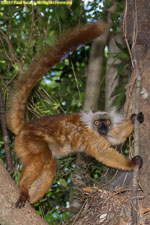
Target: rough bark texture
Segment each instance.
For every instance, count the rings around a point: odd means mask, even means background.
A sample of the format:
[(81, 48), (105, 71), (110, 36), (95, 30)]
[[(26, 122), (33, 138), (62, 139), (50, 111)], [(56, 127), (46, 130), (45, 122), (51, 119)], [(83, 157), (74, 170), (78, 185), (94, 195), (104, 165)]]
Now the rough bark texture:
[[(141, 77), (142, 79), (141, 83), (140, 102), (139, 110), (143, 112), (145, 119), (144, 123), (140, 127), (140, 154), (143, 158), (143, 163), (144, 161), (143, 167), (140, 172), (140, 185), (142, 192), (143, 197), (142, 202), (138, 202), (138, 206), (145, 209), (150, 207), (150, 191), (149, 187), (150, 167), (149, 137), (150, 137), (150, 77), (150, 28), (149, 30), (150, 24), (150, 2), (145, 0), (139, 0), (135, 1), (127, 0), (127, 8), (130, 12), (127, 11), (126, 18), (127, 28), (126, 33), (127, 31), (127, 39), (132, 42), (132, 53), (131, 57), (133, 66), (135, 65), (133, 73), (130, 81), (127, 87), (127, 98), (128, 100), (126, 104), (126, 113), (130, 114), (134, 112), (137, 104), (136, 99), (136, 82), (137, 78)], [(138, 219), (138, 224), (150, 224), (150, 216), (148, 213), (146, 216), (139, 214), (140, 215)], [(130, 35), (131, 27), (132, 30), (136, 29), (135, 35)], [(137, 24), (134, 28), (131, 26)]]
[(0, 225), (7, 225), (5, 224), (14, 225), (39, 225), (46, 225), (47, 223), (37, 214), (33, 208), (31, 208), (29, 204), (26, 204), (26, 206), (24, 208), (20, 209), (15, 208), (15, 203), (18, 197), (17, 190), (17, 188), (13, 181), (9, 175), (7, 171), (4, 167), (3, 162), (0, 160), (0, 207)]
[[(142, 200), (142, 206), (140, 207), (145, 208), (150, 207), (150, 190), (149, 186), (150, 168), (150, 154), (149, 147), (150, 127), (150, 93), (149, 95), (150, 79), (149, 75), (150, 73), (150, 45), (148, 50), (143, 49), (144, 45), (137, 45), (136, 47), (137, 51), (141, 54), (141, 59), (138, 60), (139, 70), (142, 75), (141, 93), (140, 98), (140, 111), (142, 111), (144, 115), (144, 123), (140, 125), (140, 155), (142, 156), (143, 160), (143, 166), (141, 170), (140, 171), (139, 183), (141, 188), (142, 188), (142, 196), (144, 197)], [(129, 113), (134, 112), (136, 103), (135, 100), (135, 79), (134, 74), (128, 86), (127, 91), (128, 100), (126, 106), (126, 111)], [(148, 215), (147, 222), (149, 222), (145, 224), (150, 224), (150, 215)]]
[[(144, 163), (143, 167), (141, 171), (140, 180), (142, 180), (142, 188), (143, 188), (146, 195), (146, 202), (149, 206), (150, 196), (149, 182), (146, 182), (149, 180), (150, 172), (150, 162), (149, 164), (150, 158), (149, 144), (150, 130), (150, 94), (149, 90), (150, 84), (150, 75), (149, 77), (150, 71), (150, 45), (146, 52), (145, 51), (142, 45), (138, 45), (140, 46), (137, 46), (138, 51), (142, 52), (141, 59), (137, 62), (139, 62), (140, 73), (142, 74), (142, 83), (141, 92), (140, 107), (140, 111), (142, 111), (144, 115), (145, 120), (143, 124), (141, 124), (140, 129), (140, 155), (142, 155), (144, 162)], [(134, 112), (135, 106), (135, 77), (133, 76), (127, 88), (127, 92), (128, 100), (126, 106), (126, 110), (129, 112)]]
[[(141, 130), (140, 149), (141, 150), (140, 153), (143, 158), (144, 163), (143, 167), (141, 171), (140, 178), (140, 182), (142, 186), (142, 188), (144, 192), (144, 198), (145, 196), (144, 202), (144, 206), (146, 206), (150, 207), (150, 188), (149, 184), (150, 172), (150, 151), (149, 147), (150, 137), (150, 45), (148, 50), (146, 54), (141, 63), (143, 73), (142, 74), (142, 90), (148, 94), (143, 95), (142, 93), (141, 98), (141, 110), (144, 114), (145, 118), (145, 122), (142, 127)], [(140, 47), (143, 48), (143, 46)]]
[[(138, 29), (138, 33), (136, 38), (137, 40), (137, 44), (141, 44), (141, 43), (150, 45), (150, 22), (149, 24), (150, 18), (150, 12), (149, 14), (150, 6), (150, 1), (144, 0), (137, 0), (136, 3), (137, 15)], [(135, 19), (134, 15), (132, 10), (134, 2), (133, 0), (127, 0), (127, 25), (128, 23), (127, 30), (127, 37), (130, 43), (131, 41), (132, 43), (133, 35), (132, 37), (133, 30), (133, 26)]]

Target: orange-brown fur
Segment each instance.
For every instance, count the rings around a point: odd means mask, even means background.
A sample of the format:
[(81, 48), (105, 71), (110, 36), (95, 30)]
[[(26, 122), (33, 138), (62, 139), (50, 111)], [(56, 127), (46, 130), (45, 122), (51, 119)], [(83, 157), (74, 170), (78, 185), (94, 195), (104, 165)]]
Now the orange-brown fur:
[[(76, 151), (80, 152), (84, 152), (94, 157), (101, 162), (108, 166), (114, 167), (120, 169), (126, 170), (130, 170), (136, 165), (131, 165), (131, 161), (125, 158), (125, 156), (116, 151), (109, 143), (105, 137), (101, 136), (90, 128), (89, 130), (85, 124), (81, 121), (79, 113), (74, 113), (70, 114), (64, 114), (48, 116), (36, 121), (31, 121), (22, 126), (21, 130), (18, 133), (15, 140), (15, 147), (17, 154), (21, 159), (23, 166), (23, 170), (19, 186), (23, 196), (25, 191), (30, 191), (25, 194), (28, 200), (30, 195), (30, 202), (32, 203), (38, 200), (49, 188), (53, 178), (55, 172), (56, 162), (56, 156), (64, 156)], [(131, 120), (126, 120), (118, 124), (119, 129), (116, 128), (112, 129), (109, 135), (113, 135), (115, 137), (120, 138), (124, 140), (126, 128), (124, 129), (125, 126), (127, 126), (127, 136), (132, 132), (133, 126)]]
[[(80, 152), (84, 152), (94, 157), (101, 162), (109, 166), (126, 170), (130, 170), (137, 165), (128, 159), (111, 147), (108, 139), (100, 135), (91, 128), (88, 128), (85, 123), (81, 119), (81, 115), (77, 113), (48, 116), (36, 121), (31, 121), (25, 124), (24, 113), (29, 93), (40, 78), (54, 65), (62, 59), (62, 57), (80, 45), (89, 41), (104, 32), (105, 26), (103, 22), (100, 21), (96, 23), (91, 23), (75, 29), (70, 33), (64, 35), (58, 40), (54, 46), (48, 46), (46, 52), (41, 53), (40, 56), (34, 59), (29, 69), (21, 76), (19, 78), (15, 86), (15, 90), (11, 95), (9, 103), (9, 109), (7, 119), (8, 127), (16, 134), (15, 143), (15, 148), (17, 155), (21, 160), (23, 167), (22, 175), (19, 184), (20, 196), (17, 202), (17, 207), (22, 207), (27, 199), (32, 203), (33, 203), (43, 196), (50, 186), (56, 169), (56, 156), (63, 156), (75, 151)], [(123, 142), (127, 136), (131, 133), (133, 126), (131, 120), (125, 120), (113, 128), (108, 134), (110, 139), (113, 138), (120, 140), (119, 142)]]

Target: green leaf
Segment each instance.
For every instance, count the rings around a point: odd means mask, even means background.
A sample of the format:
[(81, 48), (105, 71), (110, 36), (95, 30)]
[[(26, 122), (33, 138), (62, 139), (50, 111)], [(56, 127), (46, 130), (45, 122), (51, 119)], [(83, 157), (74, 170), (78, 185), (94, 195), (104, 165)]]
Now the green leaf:
[(66, 183), (65, 179), (61, 178), (59, 181), (61, 186), (66, 187), (67, 187), (67, 181)]

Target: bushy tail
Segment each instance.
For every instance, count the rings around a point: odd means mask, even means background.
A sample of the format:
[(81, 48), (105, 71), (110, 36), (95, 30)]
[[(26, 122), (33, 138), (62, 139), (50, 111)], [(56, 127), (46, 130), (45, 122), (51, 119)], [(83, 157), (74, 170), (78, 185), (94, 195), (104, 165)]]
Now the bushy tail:
[(25, 122), (24, 116), (25, 108), (27, 103), (27, 99), (31, 91), (36, 84), (39, 79), (46, 73), (47, 73), (50, 68), (56, 64), (65, 56), (71, 51), (77, 48), (79, 45), (84, 44), (92, 40), (104, 32), (107, 26), (101, 21), (93, 23), (89, 23), (80, 27), (75, 28), (72, 32), (66, 34), (61, 36), (57, 41), (54, 46), (47, 46), (45, 50), (37, 57), (33, 60), (28, 70), (23, 73), (17, 80), (15, 85), (14, 90), (10, 96), (8, 107), (7, 122), (9, 128), (13, 133), (17, 134)]

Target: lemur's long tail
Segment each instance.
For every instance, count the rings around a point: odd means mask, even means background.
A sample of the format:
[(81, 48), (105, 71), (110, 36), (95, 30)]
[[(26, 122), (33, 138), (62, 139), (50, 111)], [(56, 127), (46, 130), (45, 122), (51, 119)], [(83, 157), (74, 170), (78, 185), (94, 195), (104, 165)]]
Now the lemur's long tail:
[(63, 35), (58, 39), (54, 46), (47, 46), (45, 50), (40, 53), (38, 57), (33, 60), (28, 70), (23, 73), (17, 80), (13, 91), (10, 96), (8, 107), (7, 122), (8, 126), (13, 133), (17, 134), (25, 122), (24, 116), (25, 108), (27, 103), (27, 99), (31, 91), (39, 79), (46, 73), (47, 73), (50, 68), (56, 64), (65, 56), (71, 51), (77, 48), (79, 45), (84, 44), (92, 40), (104, 32), (106, 28), (106, 26), (102, 21), (98, 21), (94, 23), (89, 23), (80, 27), (73, 29), (73, 31)]

